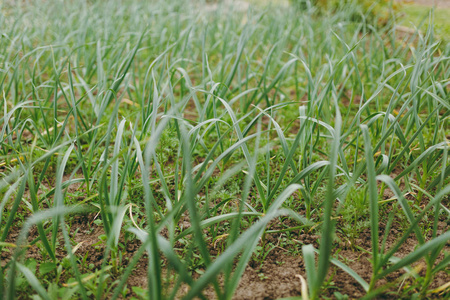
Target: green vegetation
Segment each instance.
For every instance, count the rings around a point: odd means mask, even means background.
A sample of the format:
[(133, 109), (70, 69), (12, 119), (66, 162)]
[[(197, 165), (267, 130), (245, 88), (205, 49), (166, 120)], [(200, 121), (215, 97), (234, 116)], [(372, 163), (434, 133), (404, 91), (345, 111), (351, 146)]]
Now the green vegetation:
[[(390, 18), (377, 15), (377, 11), (354, 5), (334, 6), (333, 12), (319, 11), (313, 4), (297, 10), (287, 5), (251, 5), (248, 11), (222, 4), (214, 10), (210, 1), (171, 0), (139, 1), (133, 0), (75, 1), (51, 0), (0, 3), (0, 108), (0, 173), (0, 294), (6, 299), (24, 298), (41, 299), (195, 299), (232, 299), (249, 263), (258, 271), (257, 280), (263, 282), (275, 280), (261, 269), (277, 248), (302, 263), (291, 277), (300, 288), (289, 299), (356, 298), (356, 286), (369, 299), (382, 295), (397, 298), (449, 297), (450, 221), (450, 46), (435, 37), (433, 23), (419, 33), (398, 34), (395, 25), (400, 16), (389, 8)], [(354, 283), (355, 291), (341, 287), (342, 275)], [(281, 257), (275, 264), (287, 267)], [(355, 269), (356, 262), (365, 268)]]
[(444, 40), (449, 41), (450, 39), (450, 20), (448, 16), (450, 15), (450, 8), (434, 8), (421, 5), (413, 4), (405, 4), (401, 6), (401, 12), (405, 15), (401, 18), (403, 26), (414, 27), (421, 27), (423, 31), (430, 23), (430, 10), (432, 13), (431, 22), (436, 33), (440, 37)]

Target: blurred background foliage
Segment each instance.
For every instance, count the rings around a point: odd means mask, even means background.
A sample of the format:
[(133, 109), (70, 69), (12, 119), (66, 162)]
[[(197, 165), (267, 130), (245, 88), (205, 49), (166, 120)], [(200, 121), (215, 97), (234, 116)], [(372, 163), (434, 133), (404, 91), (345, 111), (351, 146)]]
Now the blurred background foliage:
[(344, 10), (350, 12), (348, 18), (353, 21), (360, 21), (364, 20), (370, 23), (375, 24), (379, 22), (386, 24), (390, 17), (391, 11), (398, 9), (399, 3), (389, 0), (378, 0), (374, 1), (370, 0), (291, 0), (291, 3), (299, 10), (311, 9), (320, 14), (335, 13)]
[(302, 11), (308, 10), (318, 14), (332, 14), (338, 11), (345, 11), (349, 12), (349, 20), (357, 22), (365, 21), (372, 25), (385, 25), (391, 20), (395, 18), (397, 23), (409, 28), (412, 30), (418, 29), (425, 33), (430, 22), (434, 24), (434, 29), (439, 38), (445, 41), (450, 41), (450, 0), (448, 5), (440, 1), (436, 8), (433, 1), (420, 1), (406, 0), (402, 1), (388, 0), (294, 0), (290, 0), (291, 5)]

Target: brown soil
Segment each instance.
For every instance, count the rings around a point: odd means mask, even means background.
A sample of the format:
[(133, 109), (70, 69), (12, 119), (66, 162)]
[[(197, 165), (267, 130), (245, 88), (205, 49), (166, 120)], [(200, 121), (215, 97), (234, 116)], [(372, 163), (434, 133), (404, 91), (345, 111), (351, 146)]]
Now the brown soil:
[[(301, 290), (301, 283), (298, 274), (306, 278), (306, 274), (301, 254), (302, 245), (313, 244), (316, 250), (319, 246), (320, 236), (308, 231), (297, 230), (291, 232), (289, 246), (280, 247), (278, 241), (286, 235), (280, 233), (268, 234), (267, 241), (276, 246), (272, 249), (262, 263), (255, 257), (249, 263), (242, 277), (233, 299), (274, 299), (293, 296), (300, 296)], [(70, 225), (70, 234), (74, 244), (79, 246), (75, 254), (80, 258), (86, 257), (86, 263), (80, 264), (87, 269), (80, 270), (82, 274), (93, 272), (101, 268), (104, 258), (105, 245), (98, 239), (104, 232), (102, 227), (96, 225), (94, 221), (100, 216), (96, 213), (87, 213), (66, 218), (66, 222)], [(355, 239), (351, 242), (344, 236), (338, 232), (337, 247), (334, 256), (351, 268), (365, 280), (369, 282), (372, 271), (370, 256), (366, 251), (371, 251), (370, 229), (363, 229)], [(332, 265), (329, 274), (327, 288), (322, 296), (335, 298), (334, 291), (349, 295), (351, 299), (363, 297), (366, 293), (359, 284), (348, 274), (339, 268)], [(410, 277), (402, 278), (405, 273), (402, 269), (389, 275), (378, 282), (377, 286), (391, 285), (387, 290), (376, 299), (391, 299), (399, 296), (395, 294), (400, 284), (412, 284), (414, 280)], [(136, 296), (130, 287), (136, 286), (147, 288), (147, 258), (145, 254), (137, 264), (127, 282), (129, 289), (126, 298)], [(137, 239), (126, 240), (122, 234), (119, 241), (125, 246), (121, 249), (123, 257), (121, 265), (125, 268), (141, 245)], [(386, 246), (388, 250), (402, 234), (401, 220), (396, 219), (389, 233), (389, 238)], [(412, 234), (397, 252), (396, 257), (404, 257), (413, 251), (418, 243)], [(278, 230), (299, 225), (290, 219), (272, 221), (269, 225), (269, 230)], [(436, 288), (450, 281), (450, 275), (448, 270), (439, 272), (429, 288)], [(35, 259), (38, 263), (44, 259), (39, 248), (34, 244), (27, 249), (26, 258)], [(15, 243), (21, 228), (16, 226), (10, 232), (6, 241)], [(447, 221), (443, 216), (438, 225), (438, 235), (450, 229)], [(60, 246), (57, 252), (58, 259), (64, 258), (67, 254), (64, 250), (64, 241), (60, 235), (58, 241)], [(11, 253), (6, 251), (0, 251), (2, 267), (11, 257)], [(30, 242), (39, 236), (34, 226), (29, 233), (28, 241)], [(186, 228), (190, 227), (189, 217), (184, 215), (179, 224)], [(214, 292), (211, 288), (206, 290), (204, 294), (207, 299), (215, 299)], [(211, 255), (217, 255), (218, 251), (215, 245), (211, 245)], [(385, 230), (384, 224), (380, 222), (380, 241)], [(180, 298), (189, 288), (184, 285), (180, 290)], [(28, 215), (27, 211), (20, 208), (17, 215)], [(61, 279), (61, 284), (69, 278), (63, 273)], [(423, 260), (414, 264), (413, 268), (424, 264)], [(414, 201), (413, 195), (406, 195), (408, 201)], [(445, 251), (450, 251), (450, 243), (446, 244)], [(418, 274), (425, 276), (423, 267)], [(112, 275), (113, 280), (120, 278), (120, 272), (116, 277)], [(168, 272), (163, 265), (163, 273)], [(438, 261), (444, 257), (442, 253)], [(219, 278), (219, 282), (223, 282), (223, 278)], [(385, 194), (386, 198), (393, 195)], [(388, 206), (387, 213), (392, 208)], [(177, 244), (177, 248), (183, 247)], [(91, 265), (91, 269), (86, 268)]]
[(245, 271), (241, 279), (240, 283), (233, 299), (274, 299), (292, 296), (300, 296), (301, 290), (301, 281), (295, 276), (298, 274), (306, 278), (302, 257), (294, 256), (281, 249), (277, 249), (272, 251), (264, 263), (260, 270), (258, 266), (254, 267), (248, 266)]

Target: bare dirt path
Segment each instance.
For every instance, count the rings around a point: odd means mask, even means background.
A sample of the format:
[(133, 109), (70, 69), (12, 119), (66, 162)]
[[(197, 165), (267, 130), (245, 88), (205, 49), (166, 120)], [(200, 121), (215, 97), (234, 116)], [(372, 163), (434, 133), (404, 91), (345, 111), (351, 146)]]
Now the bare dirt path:
[(450, 0), (410, 0), (408, 1), (400, 1), (398, 2), (409, 3), (414, 3), (419, 5), (430, 6), (435, 6), (439, 8), (450, 8)]

